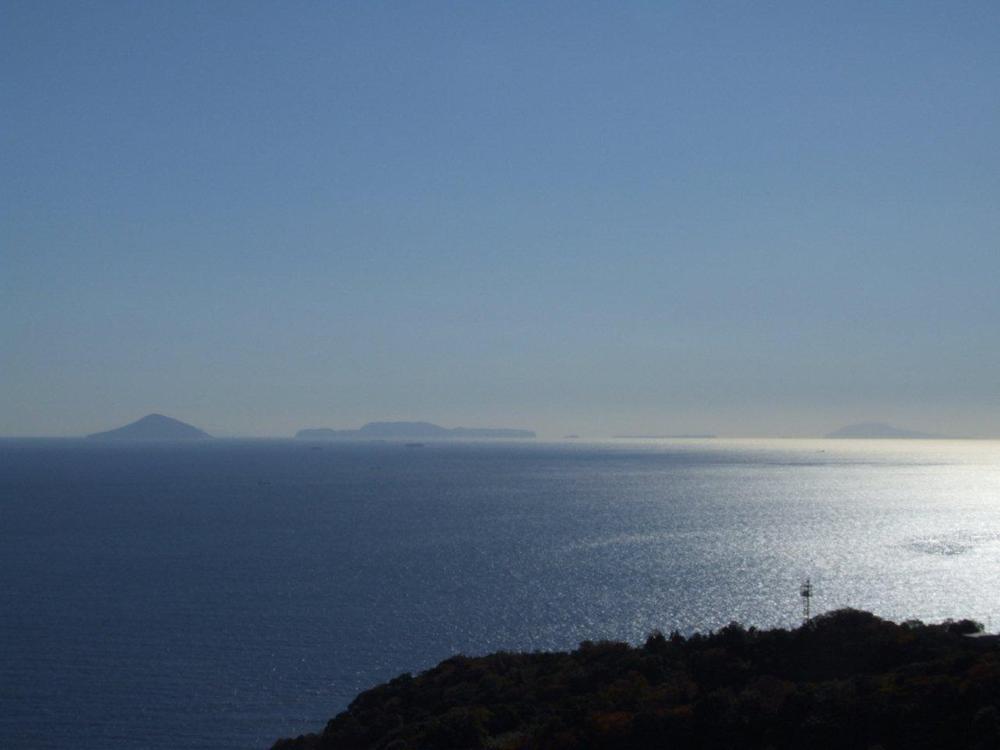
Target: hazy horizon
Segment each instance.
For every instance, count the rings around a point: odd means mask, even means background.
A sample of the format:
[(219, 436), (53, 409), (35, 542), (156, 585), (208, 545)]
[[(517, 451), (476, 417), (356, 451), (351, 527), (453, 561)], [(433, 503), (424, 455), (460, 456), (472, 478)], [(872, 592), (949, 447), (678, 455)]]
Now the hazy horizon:
[(0, 167), (0, 436), (75, 436), (111, 429), (157, 411), (218, 435), (286, 436), (306, 427), (352, 428), (369, 421), (425, 420), (448, 426), (525, 428), (544, 436), (709, 433), (725, 436), (819, 436), (850, 423), (876, 421), (953, 437), (999, 436), (1000, 226), (1000, 51), (997, 3), (819, 4), (424, 5), (99, 4), (7, 2), (0, 32)]
[[(916, 433), (922, 433), (911, 426), (872, 421), (845, 424), (822, 432), (782, 434), (721, 434), (705, 431), (659, 430), (612, 432), (595, 432), (591, 430), (564, 433), (547, 430), (537, 430), (530, 425), (521, 424), (481, 423), (441, 423), (432, 419), (415, 419), (406, 420), (388, 419), (369, 420), (355, 424), (316, 424), (297, 427), (286, 433), (250, 434), (234, 432), (223, 427), (207, 429), (209, 437), (226, 439), (257, 438), (268, 439), (294, 438), (299, 430), (332, 428), (337, 431), (353, 431), (371, 423), (427, 423), (445, 428), (502, 429), (522, 429), (536, 432), (535, 439), (541, 442), (573, 439), (602, 441), (616, 439), (688, 439), (755, 440), (786, 439), (807, 440), (841, 436), (828, 434), (845, 427), (877, 428), (886, 427)], [(173, 420), (177, 417), (154, 412), (104, 429), (81, 433), (34, 435), (0, 435), (0, 439), (21, 438), (84, 438), (138, 422), (149, 416), (166, 416)], [(999, 439), (994, 435), (979, 436), (933, 433), (893, 436), (871, 435), (870, 439), (962, 440)], [(495, 436), (489, 439), (504, 442), (531, 438)], [(179, 421), (202, 430), (203, 425), (184, 419)], [(850, 435), (843, 439), (865, 439), (860, 435)], [(450, 440), (468, 440), (470, 437), (457, 437)], [(341, 438), (363, 440), (364, 436)]]

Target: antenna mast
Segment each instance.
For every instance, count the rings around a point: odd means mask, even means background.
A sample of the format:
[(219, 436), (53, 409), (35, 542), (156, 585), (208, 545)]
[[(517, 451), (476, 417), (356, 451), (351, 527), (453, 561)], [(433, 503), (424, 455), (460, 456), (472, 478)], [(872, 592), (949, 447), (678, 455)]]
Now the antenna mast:
[(806, 578), (804, 583), (800, 586), (800, 595), (803, 601), (803, 623), (806, 624), (810, 621), (810, 602), (812, 595), (812, 586), (809, 578)]

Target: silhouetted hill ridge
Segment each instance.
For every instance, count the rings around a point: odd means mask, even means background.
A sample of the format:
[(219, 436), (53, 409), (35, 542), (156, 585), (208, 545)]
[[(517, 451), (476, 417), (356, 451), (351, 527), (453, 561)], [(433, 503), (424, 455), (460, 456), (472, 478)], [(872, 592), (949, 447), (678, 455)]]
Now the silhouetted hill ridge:
[(300, 430), (296, 434), (296, 438), (314, 439), (406, 439), (421, 438), (426, 439), (471, 438), (535, 438), (535, 432), (528, 430), (505, 428), (467, 428), (463, 427), (447, 428), (428, 422), (417, 421), (413, 422), (396, 421), (398, 422), (371, 422), (355, 430), (337, 430), (329, 428), (313, 428)]
[(748, 630), (735, 623), (708, 635), (652, 634), (640, 648), (617, 642), (583, 642), (576, 651), (549, 653), (498, 653), (476, 658), (456, 656), (415, 677), (407, 673), (361, 694), (320, 733), (276, 742), (272, 750), (446, 750), (493, 748), (497, 750), (642, 750), (664, 747), (683, 750), (880, 748), (885, 749), (1000, 748), (1000, 650), (997, 637), (968, 638), (982, 626), (966, 620), (935, 625), (890, 623), (864, 611), (842, 610), (820, 616), (796, 630)]

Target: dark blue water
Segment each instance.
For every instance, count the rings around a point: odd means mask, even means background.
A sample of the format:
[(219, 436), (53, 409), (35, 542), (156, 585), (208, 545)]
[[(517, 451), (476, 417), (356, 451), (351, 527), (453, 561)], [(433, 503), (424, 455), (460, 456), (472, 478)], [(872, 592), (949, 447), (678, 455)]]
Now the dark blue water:
[(394, 444), (316, 446), (293, 441), (238, 441), (132, 446), (72, 441), (0, 441), (0, 748), (265, 748), (277, 737), (318, 730), (360, 690), (404, 671), (419, 671), (456, 652), (565, 648), (588, 638), (642, 639), (652, 628), (707, 629), (735, 619), (758, 625), (789, 625), (799, 620), (798, 582), (808, 574), (816, 584), (816, 608), (857, 605), (890, 617), (996, 616), (1000, 607), (1000, 447), (997, 443), (693, 442), (588, 445), (432, 444), (416, 449)]

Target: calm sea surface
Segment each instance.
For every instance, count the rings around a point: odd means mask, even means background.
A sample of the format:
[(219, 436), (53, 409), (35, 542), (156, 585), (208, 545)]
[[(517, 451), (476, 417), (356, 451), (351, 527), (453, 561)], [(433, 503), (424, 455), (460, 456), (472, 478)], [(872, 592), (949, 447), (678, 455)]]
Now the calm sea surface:
[(592, 444), (357, 444), (219, 440), (202, 444), (120, 445), (73, 441), (0, 441), (0, 748), (266, 748), (276, 738), (319, 729), (359, 691), (404, 671), (419, 671), (456, 652), (568, 648), (585, 639), (641, 640), (652, 629), (713, 629), (734, 619), (759, 626), (792, 625), (800, 619), (799, 582), (810, 575), (815, 588), (814, 611), (854, 605), (894, 619), (973, 617), (1000, 629), (1000, 443), (895, 441), (659, 441)]

